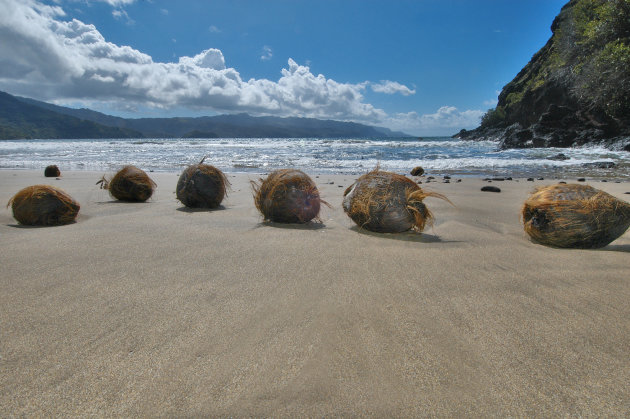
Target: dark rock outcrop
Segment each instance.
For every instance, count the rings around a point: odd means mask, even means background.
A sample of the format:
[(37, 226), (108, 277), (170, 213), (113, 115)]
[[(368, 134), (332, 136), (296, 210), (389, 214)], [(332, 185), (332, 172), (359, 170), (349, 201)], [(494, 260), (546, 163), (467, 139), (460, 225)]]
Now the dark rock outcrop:
[(630, 0), (571, 0), (562, 9), (551, 26), (553, 34), (545, 46), (539, 50), (513, 80), (505, 86), (499, 96), (496, 108), (488, 111), (482, 119), (480, 128), (469, 131), (463, 130), (454, 136), (461, 139), (478, 140), (499, 140), (501, 148), (553, 147), (568, 147), (596, 143), (615, 149), (630, 151)]
[(563, 153), (559, 153), (555, 155), (547, 158), (550, 160), (559, 161), (563, 161), (571, 159)]

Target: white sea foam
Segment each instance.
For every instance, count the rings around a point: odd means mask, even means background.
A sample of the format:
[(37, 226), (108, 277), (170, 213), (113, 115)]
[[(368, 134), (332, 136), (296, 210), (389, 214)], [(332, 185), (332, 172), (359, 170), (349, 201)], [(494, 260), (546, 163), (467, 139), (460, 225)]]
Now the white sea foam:
[[(427, 172), (437, 174), (456, 173), (463, 176), (498, 174), (519, 176), (534, 175), (556, 175), (576, 174), (630, 179), (630, 153), (613, 151), (598, 147), (567, 149), (555, 149), (498, 150), (495, 142), (471, 142), (442, 138), (432, 138), (424, 140), (406, 139), (286, 139), (249, 138), (245, 139), (184, 139), (36, 140), (0, 141), (0, 168), (40, 169), (49, 164), (57, 164), (64, 170), (115, 170), (126, 164), (133, 164), (145, 169), (161, 171), (178, 170), (207, 156), (206, 161), (228, 172), (263, 172), (278, 168), (293, 167), (314, 173), (319, 172), (360, 174), (380, 165), (383, 169), (404, 173), (419, 165), (424, 167)], [(584, 167), (584, 164), (603, 161), (615, 163), (615, 167), (610, 169)], [(569, 159), (557, 161), (548, 159), (559, 153), (565, 154)]]

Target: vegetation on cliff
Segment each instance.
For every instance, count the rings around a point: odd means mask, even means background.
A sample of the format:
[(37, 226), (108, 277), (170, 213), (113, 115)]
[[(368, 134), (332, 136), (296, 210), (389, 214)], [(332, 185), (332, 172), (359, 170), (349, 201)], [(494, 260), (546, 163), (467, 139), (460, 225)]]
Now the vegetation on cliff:
[(141, 133), (135, 130), (116, 127), (112, 127), (66, 115), (61, 114), (20, 101), (16, 97), (0, 91), (0, 139), (50, 139), (107, 138), (129, 138), (142, 137)]
[(505, 86), (499, 96), (496, 108), (489, 110), (482, 118), (481, 125), (477, 130), (459, 133), (461, 138), (486, 138), (493, 137), (501, 140), (503, 147), (553, 146), (580, 145), (596, 141), (617, 142), (624, 146), (629, 142), (630, 132), (630, 0), (571, 0), (563, 8), (552, 24), (552, 36), (544, 47), (538, 51), (513, 80)]

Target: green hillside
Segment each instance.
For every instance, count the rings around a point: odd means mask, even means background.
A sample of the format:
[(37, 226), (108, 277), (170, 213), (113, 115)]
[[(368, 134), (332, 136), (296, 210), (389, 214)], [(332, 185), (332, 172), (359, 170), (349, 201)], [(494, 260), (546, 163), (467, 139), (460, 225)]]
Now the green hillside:
[(474, 131), (462, 131), (458, 136), (465, 139), (499, 139), (503, 148), (518, 147), (571, 146), (598, 142), (619, 148), (630, 148), (630, 0), (572, 0), (565, 5), (551, 26), (553, 34), (547, 43), (500, 93), (496, 108), (490, 110), (482, 119), (481, 126)]
[(392, 131), (388, 129), (350, 122), (292, 117), (256, 117), (245, 114), (222, 115), (199, 117), (147, 118), (121, 118), (108, 115), (88, 109), (73, 109), (22, 97), (16, 97), (0, 92), (1, 113), (0, 118), (0, 138), (104, 138), (117, 137), (121, 138), (138, 137), (165, 138), (297, 138), (305, 137), (316, 138), (343, 138), (408, 137), (405, 133)]
[(133, 130), (107, 126), (55, 112), (25, 103), (6, 93), (0, 91), (0, 139), (68, 139), (91, 138), (139, 138), (143, 136), (140, 132)]

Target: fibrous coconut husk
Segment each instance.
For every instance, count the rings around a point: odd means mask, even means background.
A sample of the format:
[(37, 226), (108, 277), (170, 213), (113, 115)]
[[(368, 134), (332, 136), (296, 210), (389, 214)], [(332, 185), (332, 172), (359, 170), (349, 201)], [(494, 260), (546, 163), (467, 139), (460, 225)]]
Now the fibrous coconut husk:
[(226, 189), (230, 184), (223, 172), (212, 165), (203, 164), (204, 159), (198, 164), (192, 165), (185, 169), (179, 178), (176, 189), (177, 199), (181, 201), (186, 207), (201, 208), (214, 208), (218, 207), (226, 195)]
[(424, 170), (421, 166), (417, 166), (413, 168), (410, 173), (413, 176), (421, 176), (424, 174)]
[(450, 202), (446, 197), (438, 193), (423, 191), (417, 184), (407, 177), (391, 172), (382, 171), (377, 168), (361, 177), (344, 192), (343, 207), (347, 215), (360, 227), (371, 231), (385, 233), (397, 233), (413, 229), (419, 232), (423, 231), (426, 224), (432, 222), (433, 216), (423, 202), (425, 197), (436, 197)]
[(45, 172), (44, 173), (45, 177), (59, 177), (60, 175), (60, 171), (57, 165), (50, 165), (45, 168)]
[(133, 202), (143, 202), (152, 196), (156, 184), (144, 171), (134, 166), (129, 165), (124, 167), (114, 175), (114, 177), (109, 181), (104, 177), (96, 183), (101, 185), (101, 189), (108, 189), (111, 195), (118, 200)]
[(575, 184), (559, 184), (537, 188), (524, 203), (521, 212), (524, 228), (531, 238), (542, 244), (563, 248), (597, 248), (605, 246), (623, 234), (630, 225), (630, 204), (618, 199), (607, 193), (587, 185)]
[(14, 218), (21, 224), (26, 225), (51, 226), (68, 224), (74, 222), (81, 206), (69, 195), (60, 189), (46, 185), (33, 185), (25, 188), (19, 191), (8, 203), (12, 208)]
[(329, 205), (321, 199), (316, 185), (311, 178), (300, 170), (290, 169), (284, 169), (271, 172), (266, 179), (259, 179), (259, 182), (251, 182), (254, 194), (255, 207), (263, 214), (265, 220), (284, 223), (306, 223), (314, 219), (318, 220), (321, 204)]

